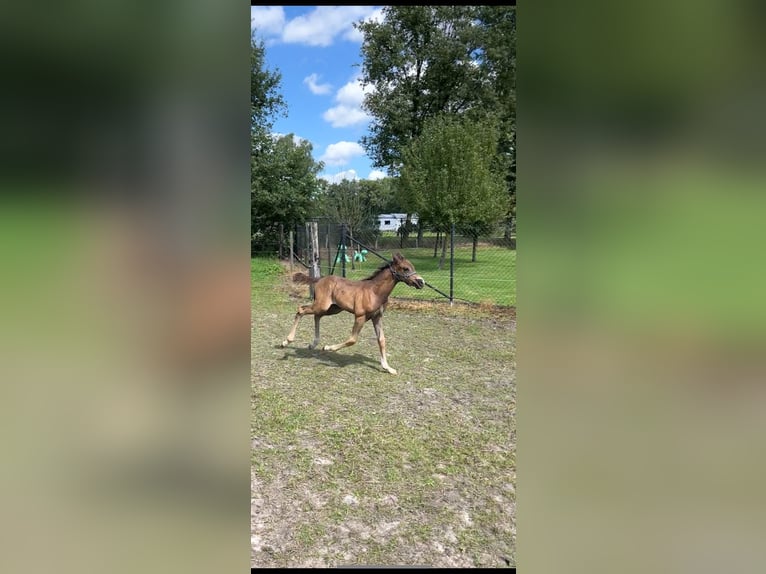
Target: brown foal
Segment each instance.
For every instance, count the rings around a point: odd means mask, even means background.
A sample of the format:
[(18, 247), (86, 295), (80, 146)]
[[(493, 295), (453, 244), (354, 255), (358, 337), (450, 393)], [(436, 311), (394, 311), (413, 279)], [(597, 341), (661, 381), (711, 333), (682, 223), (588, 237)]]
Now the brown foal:
[(334, 345), (325, 345), (322, 350), (335, 351), (355, 344), (364, 325), (368, 320), (372, 320), (380, 351), (380, 362), (383, 369), (394, 375), (398, 372), (387, 364), (385, 338), (382, 327), (382, 314), (390, 294), (397, 283), (401, 281), (417, 289), (422, 289), (426, 283), (416, 272), (412, 264), (398, 252), (390, 263), (385, 264), (369, 277), (363, 280), (351, 280), (332, 275), (319, 278), (312, 278), (302, 273), (295, 273), (292, 280), (298, 283), (314, 285), (314, 300), (312, 304), (299, 306), (291, 331), (282, 343), (283, 348), (294, 340), (298, 324), (302, 316), (308, 314), (314, 314), (315, 331), (314, 339), (309, 348), (314, 349), (319, 341), (319, 324), (321, 317), (345, 311), (352, 313), (355, 319), (350, 337), (344, 342)]

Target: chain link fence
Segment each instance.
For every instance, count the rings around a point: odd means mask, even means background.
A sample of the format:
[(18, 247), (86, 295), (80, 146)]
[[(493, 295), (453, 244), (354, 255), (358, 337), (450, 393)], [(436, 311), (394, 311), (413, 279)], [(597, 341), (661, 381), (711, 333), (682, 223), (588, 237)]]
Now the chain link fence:
[[(427, 288), (422, 290), (409, 289), (406, 285), (398, 285), (391, 296), (397, 298), (457, 302), (512, 307), (516, 305), (516, 239), (514, 225), (503, 224), (483, 229), (463, 229), (452, 227), (445, 230), (414, 224), (403, 216), (392, 223), (390, 216), (376, 226), (354, 230), (346, 225), (326, 219), (316, 219), (319, 250), (317, 257), (321, 276), (333, 274), (351, 279), (363, 279), (371, 275), (377, 268), (391, 260), (394, 253), (399, 252), (413, 263), (414, 267), (427, 283)], [(268, 253), (290, 263), (293, 271), (309, 269), (311, 261), (309, 232), (311, 225), (298, 225), (292, 230), (281, 230), (281, 236), (271, 238)]]

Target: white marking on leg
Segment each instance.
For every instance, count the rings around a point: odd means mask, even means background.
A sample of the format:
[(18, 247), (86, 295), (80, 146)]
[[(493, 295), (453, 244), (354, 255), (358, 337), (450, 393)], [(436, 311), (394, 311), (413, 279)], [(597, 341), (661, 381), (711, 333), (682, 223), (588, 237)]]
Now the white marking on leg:
[(386, 353), (386, 341), (382, 326), (381, 318), (380, 314), (373, 319), (373, 324), (379, 345), (380, 355), (380, 361), (382, 368), (391, 374), (396, 375), (397, 371), (388, 365)]
[(286, 339), (282, 343), (282, 347), (287, 347), (290, 343), (294, 341), (297, 329), (298, 324), (300, 320), (305, 312), (304, 307), (310, 308), (310, 306), (301, 306), (296, 313), (293, 325)]
[(314, 319), (315, 323), (315, 328), (314, 339), (312, 343), (307, 347), (310, 349), (315, 349), (318, 344), (320, 336), (319, 322), (321, 317), (319, 315), (315, 315)]

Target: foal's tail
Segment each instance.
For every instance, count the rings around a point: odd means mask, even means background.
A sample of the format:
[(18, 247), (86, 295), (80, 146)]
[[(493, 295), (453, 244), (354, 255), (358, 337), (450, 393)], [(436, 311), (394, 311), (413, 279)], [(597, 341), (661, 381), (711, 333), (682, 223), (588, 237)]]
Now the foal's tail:
[(316, 283), (320, 280), (317, 278), (313, 278), (303, 273), (298, 272), (293, 275), (293, 282), (301, 284), (307, 284), (311, 285)]

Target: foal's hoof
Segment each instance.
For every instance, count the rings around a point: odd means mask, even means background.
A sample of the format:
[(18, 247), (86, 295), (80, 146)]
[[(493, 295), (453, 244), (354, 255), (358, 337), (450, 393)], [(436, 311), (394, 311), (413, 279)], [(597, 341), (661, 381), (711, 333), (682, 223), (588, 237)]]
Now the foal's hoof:
[(394, 369), (389, 367), (389, 368), (386, 369), (387, 372), (393, 375), (397, 375), (399, 373)]
[(283, 348), (288, 346), (289, 345), (289, 341), (288, 340), (284, 340), (281, 344), (281, 345)]

